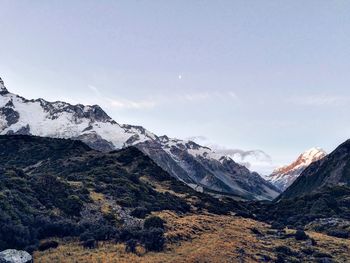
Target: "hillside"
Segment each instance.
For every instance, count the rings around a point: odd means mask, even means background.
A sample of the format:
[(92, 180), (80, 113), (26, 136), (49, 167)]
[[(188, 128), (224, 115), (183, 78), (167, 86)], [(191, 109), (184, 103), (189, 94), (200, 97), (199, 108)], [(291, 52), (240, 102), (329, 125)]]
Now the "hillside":
[(162, 168), (174, 177), (200, 192), (207, 192), (217, 196), (229, 196), (237, 199), (256, 200), (272, 200), (278, 195), (280, 191), (256, 173), (250, 171), (245, 167), (235, 162), (228, 156), (217, 153), (208, 147), (204, 147), (188, 140), (182, 140), (171, 138), (167, 136), (158, 136), (140, 126), (120, 124), (113, 120), (99, 105), (72, 105), (61, 101), (49, 102), (43, 99), (29, 100), (8, 91), (0, 77), (0, 135), (30, 135), (55, 138), (60, 138), (80, 140), (96, 150), (107, 152), (124, 148), (131, 146), (135, 146), (148, 156)]
[(107, 153), (103, 153), (93, 150), (81, 142), (72, 140), (56, 139), (17, 135), (15, 136), (0, 136), (0, 250), (8, 248), (35, 250), (40, 240), (52, 237), (78, 237), (84, 234), (97, 240), (105, 240), (116, 239), (121, 231), (133, 229), (142, 229), (143, 218), (155, 211), (170, 210), (180, 214), (195, 211), (207, 211), (226, 215), (229, 211), (244, 212), (244, 207), (236, 202), (225, 200), (221, 201), (212, 197), (197, 192), (172, 177), (136, 148), (132, 147)]
[(348, 140), (335, 149), (334, 151), (322, 159), (318, 161), (311, 164), (298, 178), (278, 199), (288, 199), (298, 197), (314, 192), (319, 191), (327, 187), (338, 186), (349, 186), (350, 182), (350, 140)]
[(269, 225), (256, 221), (239, 217), (208, 214), (192, 214), (179, 216), (171, 212), (166, 211), (159, 214), (166, 222), (166, 233), (167, 247), (165, 251), (156, 253), (152, 252), (147, 253), (139, 246), (136, 253), (125, 253), (125, 245), (105, 242), (97, 249), (88, 250), (84, 249), (75, 242), (63, 245), (56, 249), (43, 252), (35, 252), (34, 257), (35, 261), (40, 263), (63, 262), (70, 263), (77, 262), (129, 263), (127, 262), (144, 263), (192, 263), (203, 262), (220, 263), (225, 262), (229, 263), (236, 262), (319, 262), (348, 262), (350, 244), (349, 240), (331, 237), (311, 231), (307, 232), (308, 238), (304, 240), (296, 240), (295, 235), (295, 230), (281, 230), (271, 229)]
[[(317, 228), (321, 224), (305, 226), (309, 231), (301, 240), (293, 229), (307, 223), (295, 224), (298, 220), (272, 204), (238, 202), (231, 199), (218, 199), (196, 191), (172, 177), (136, 148), (132, 147), (107, 153), (98, 152), (79, 141), (18, 135), (0, 137), (0, 250), (9, 248), (24, 249), (33, 253), (35, 262), (131, 262), (251, 262), (323, 262), (328, 259), (337, 262), (346, 262), (350, 245), (347, 239), (340, 239), (315, 232), (323, 230)], [(289, 212), (299, 215), (305, 211), (283, 204)], [(288, 218), (293, 221), (290, 229), (283, 229), (283, 221)], [(333, 216), (334, 212), (320, 207), (326, 218)], [(339, 192), (339, 196), (334, 196), (340, 203), (345, 202), (341, 195), (349, 192)], [(279, 222), (282, 227), (270, 226), (267, 222), (275, 225)]]
[(286, 227), (311, 229), (323, 232), (333, 236), (348, 238), (350, 237), (350, 171), (350, 141), (348, 140), (335, 149), (333, 152), (308, 166), (289, 188), (284, 192), (272, 203), (256, 204), (254, 213), (257, 219), (270, 223), (278, 227)]

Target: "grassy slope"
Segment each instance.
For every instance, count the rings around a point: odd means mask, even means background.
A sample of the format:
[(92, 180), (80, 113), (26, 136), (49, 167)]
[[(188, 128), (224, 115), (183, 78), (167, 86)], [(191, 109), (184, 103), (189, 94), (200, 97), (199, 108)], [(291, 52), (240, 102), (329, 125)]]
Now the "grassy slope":
[[(192, 211), (210, 211), (218, 214), (244, 210), (243, 206), (237, 203), (226, 200), (220, 201), (207, 195), (198, 193), (170, 176), (159, 167), (149, 158), (135, 148), (129, 148), (109, 153), (102, 153), (92, 150), (83, 143), (76, 141), (24, 136), (0, 136), (0, 249), (13, 248), (23, 249), (31, 245), (36, 245), (40, 239), (57, 236), (78, 236), (87, 230), (95, 232), (107, 226), (109, 232), (114, 232), (124, 225), (126, 219), (120, 217), (120, 211), (111, 208), (121, 207), (123, 213), (130, 214), (136, 207), (141, 207), (148, 213), (154, 211), (171, 210), (181, 214)], [(97, 200), (95, 196), (100, 196), (101, 200)]]
[[(167, 221), (167, 228), (166, 235), (168, 242), (166, 251), (158, 253), (147, 253), (139, 247), (137, 255), (125, 253), (123, 244), (102, 243), (98, 249), (90, 250), (84, 250), (77, 243), (67, 244), (55, 250), (43, 252), (36, 252), (34, 256), (36, 262), (44, 263), (53, 262), (106, 262), (110, 263), (117, 262), (185, 262), (273, 262), (277, 259), (276, 247), (287, 246), (293, 255), (285, 255), (286, 262), (317, 262), (326, 254), (331, 255), (334, 262), (348, 262), (350, 247), (350, 240), (340, 239), (312, 232), (307, 232), (318, 244), (314, 246), (309, 245), (307, 241), (296, 241), (294, 237), (282, 238), (266, 224), (256, 221), (233, 216), (222, 216), (210, 214), (189, 214), (180, 216), (173, 213), (164, 211), (158, 214)], [(262, 235), (252, 233), (252, 229), (258, 230)], [(286, 234), (295, 232), (292, 230), (287, 230)], [(263, 257), (271, 259), (263, 261)]]

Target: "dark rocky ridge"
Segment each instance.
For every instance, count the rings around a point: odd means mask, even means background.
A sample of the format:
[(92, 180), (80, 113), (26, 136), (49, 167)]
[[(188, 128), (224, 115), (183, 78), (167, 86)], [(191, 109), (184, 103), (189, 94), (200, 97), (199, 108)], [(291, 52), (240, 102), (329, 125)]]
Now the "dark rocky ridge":
[(336, 186), (349, 186), (350, 182), (350, 140), (348, 140), (335, 149), (334, 151), (322, 159), (318, 161), (313, 163), (307, 168), (304, 171), (300, 176), (277, 200), (294, 198), (298, 197), (319, 191), (325, 188)]

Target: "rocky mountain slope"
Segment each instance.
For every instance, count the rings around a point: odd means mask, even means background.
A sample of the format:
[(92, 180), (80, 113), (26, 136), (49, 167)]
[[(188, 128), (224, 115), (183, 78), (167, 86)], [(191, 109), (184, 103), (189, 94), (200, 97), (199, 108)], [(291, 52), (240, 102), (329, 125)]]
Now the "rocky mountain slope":
[(119, 124), (112, 119), (98, 106), (71, 105), (63, 102), (48, 102), (42, 99), (28, 100), (9, 92), (0, 78), (0, 134), (31, 135), (56, 138), (69, 138), (79, 140), (87, 144), (94, 149), (106, 152), (131, 146), (135, 146), (149, 156), (161, 167), (170, 174), (198, 191), (210, 192), (215, 195), (229, 195), (236, 198), (263, 200), (271, 200), (279, 194), (279, 190), (256, 173), (252, 173), (245, 167), (236, 163), (230, 158), (217, 153), (209, 148), (201, 146), (193, 142), (169, 138), (165, 136), (158, 136), (139, 126), (125, 125)]
[(279, 199), (286, 199), (293, 198), (319, 191), (326, 188), (336, 186), (349, 186), (350, 182), (350, 139), (339, 146), (331, 153), (320, 160), (313, 163), (305, 169), (302, 173), (292, 185), (283, 193)]
[(267, 180), (273, 184), (282, 191), (288, 188), (300, 175), (310, 164), (321, 159), (325, 157), (327, 153), (320, 148), (313, 148), (306, 151), (299, 156), (295, 161), (288, 165), (275, 169), (272, 174), (266, 177)]
[[(124, 242), (130, 239), (143, 241), (150, 233), (141, 232), (144, 218), (151, 213), (157, 211), (170, 210), (178, 214), (194, 212), (210, 212), (216, 214), (245, 213), (244, 204), (240, 204), (232, 200), (220, 200), (208, 195), (196, 191), (171, 176), (135, 147), (129, 147), (121, 150), (104, 153), (92, 149), (80, 141), (19, 135), (0, 136), (0, 250), (12, 248), (17, 249), (24, 249), (28, 251), (36, 250), (40, 240), (55, 237), (76, 238), (80, 236), (81, 240), (93, 239), (98, 241), (105, 240)], [(126, 235), (127, 231), (133, 230), (133, 236)]]
[(338, 147), (331, 153), (319, 160), (310, 164), (287, 190), (280, 195), (274, 202), (267, 204), (258, 204), (254, 213), (258, 219), (270, 223), (279, 227), (301, 227), (326, 233), (330, 235), (342, 238), (350, 238), (350, 232), (350, 139)]

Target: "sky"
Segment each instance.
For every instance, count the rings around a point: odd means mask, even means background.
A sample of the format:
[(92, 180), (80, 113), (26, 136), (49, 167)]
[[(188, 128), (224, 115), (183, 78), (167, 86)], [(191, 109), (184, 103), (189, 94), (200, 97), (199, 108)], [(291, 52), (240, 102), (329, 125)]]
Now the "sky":
[(243, 0), (227, 1), (183, 0), (172, 1), (158, 0), (92, 1), (0, 0), (1, 11), (0, 24), (0, 74), (9, 90), (28, 98), (44, 98), (51, 101), (62, 100), (72, 103), (99, 104), (116, 122), (141, 125), (157, 134), (180, 138), (197, 138), (202, 144), (215, 145), (223, 149), (262, 150), (272, 158), (271, 167), (260, 172), (267, 173), (273, 166), (290, 163), (303, 151), (315, 146), (331, 151), (339, 144), (350, 137), (350, 1), (301, 0), (279, 1)]

